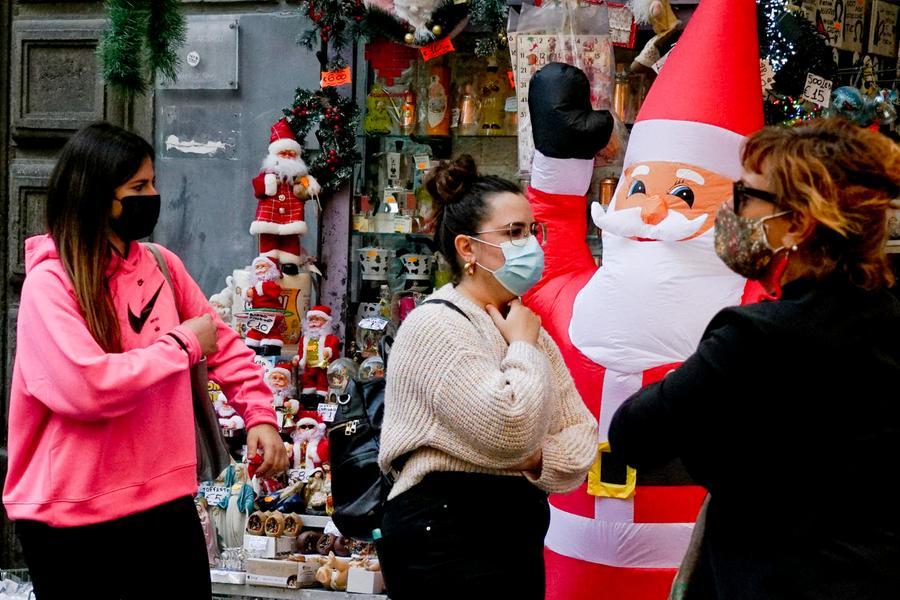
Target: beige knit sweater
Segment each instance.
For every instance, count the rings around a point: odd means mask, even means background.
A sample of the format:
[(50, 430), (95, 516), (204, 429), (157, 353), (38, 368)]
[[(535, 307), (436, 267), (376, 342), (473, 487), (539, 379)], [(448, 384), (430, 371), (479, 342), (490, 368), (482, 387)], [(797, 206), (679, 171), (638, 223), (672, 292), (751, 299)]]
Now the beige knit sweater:
[[(389, 496), (393, 498), (420, 482), (427, 473), (438, 471), (468, 472), (527, 477), (540, 489), (556, 493), (571, 491), (582, 483), (597, 454), (597, 423), (581, 400), (556, 344), (542, 328), (537, 347), (521, 341), (508, 345), (486, 311), (447, 284), (431, 296), (452, 302), (468, 315), (471, 322), (446, 305), (426, 304), (414, 310), (401, 326), (390, 354), (379, 464), (385, 473), (396, 458), (412, 452)], [(544, 463), (538, 479), (511, 469), (537, 451), (541, 447)]]

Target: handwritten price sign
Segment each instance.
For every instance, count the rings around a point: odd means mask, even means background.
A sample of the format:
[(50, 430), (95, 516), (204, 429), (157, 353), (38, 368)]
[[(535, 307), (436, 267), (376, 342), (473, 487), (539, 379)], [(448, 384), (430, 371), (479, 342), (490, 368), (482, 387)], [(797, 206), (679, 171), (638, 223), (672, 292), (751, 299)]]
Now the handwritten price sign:
[(336, 71), (325, 71), (321, 72), (320, 86), (323, 88), (332, 87), (336, 87), (350, 84), (352, 81), (351, 70), (349, 66)]
[(807, 77), (803, 95), (805, 99), (818, 105), (827, 109), (830, 105), (830, 99), (832, 90), (833, 82), (810, 72)]
[(420, 48), (420, 51), (424, 61), (426, 62), (455, 50), (452, 41), (448, 36), (442, 39), (427, 45)]

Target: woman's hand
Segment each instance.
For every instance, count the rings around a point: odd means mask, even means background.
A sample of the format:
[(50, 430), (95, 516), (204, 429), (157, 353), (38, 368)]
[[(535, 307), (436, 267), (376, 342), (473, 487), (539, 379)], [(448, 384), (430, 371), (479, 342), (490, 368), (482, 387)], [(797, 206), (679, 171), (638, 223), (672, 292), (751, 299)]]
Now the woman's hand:
[(522, 304), (520, 300), (516, 299), (510, 302), (508, 316), (504, 317), (495, 306), (487, 305), (486, 310), (493, 320), (496, 326), (508, 344), (518, 341), (525, 342), (537, 347), (541, 323), (540, 317)]
[(217, 341), (217, 332), (215, 322), (209, 314), (205, 314), (201, 316), (187, 320), (181, 324), (194, 332), (200, 343), (203, 355), (208, 356), (212, 355), (218, 350)]
[(261, 424), (248, 429), (247, 446), (247, 456), (251, 458), (257, 455), (257, 450), (262, 450), (263, 462), (255, 472), (261, 478), (278, 474), (288, 470), (288, 456), (283, 442), (275, 427), (269, 424)]
[(542, 449), (539, 449), (527, 459), (521, 463), (513, 467), (513, 470), (528, 472), (535, 475), (539, 475), (542, 467)]

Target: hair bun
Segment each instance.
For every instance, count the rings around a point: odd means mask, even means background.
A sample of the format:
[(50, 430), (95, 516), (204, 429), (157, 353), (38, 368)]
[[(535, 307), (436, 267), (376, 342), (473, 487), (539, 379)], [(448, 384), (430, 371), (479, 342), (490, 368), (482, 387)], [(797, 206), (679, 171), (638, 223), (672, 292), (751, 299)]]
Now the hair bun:
[(445, 161), (431, 171), (426, 179), (426, 187), (434, 200), (444, 207), (452, 205), (461, 200), (474, 184), (478, 176), (477, 168), (474, 160), (471, 155), (465, 154), (452, 161)]

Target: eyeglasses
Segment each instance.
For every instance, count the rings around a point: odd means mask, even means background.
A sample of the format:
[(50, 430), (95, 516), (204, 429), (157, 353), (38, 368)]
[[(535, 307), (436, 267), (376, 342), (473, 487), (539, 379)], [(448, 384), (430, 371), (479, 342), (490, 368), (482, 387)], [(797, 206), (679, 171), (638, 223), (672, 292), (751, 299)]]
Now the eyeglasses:
[(735, 214), (740, 214), (742, 208), (749, 198), (757, 198), (776, 205), (778, 204), (776, 195), (770, 192), (750, 187), (744, 184), (743, 181), (735, 181), (733, 184), (733, 205)]
[(543, 246), (546, 242), (547, 238), (546, 224), (542, 222), (533, 222), (529, 224), (518, 222), (514, 222), (500, 228), (476, 232), (476, 235), (498, 232), (507, 232), (513, 245), (519, 247), (525, 246), (530, 236), (535, 236), (539, 244)]

